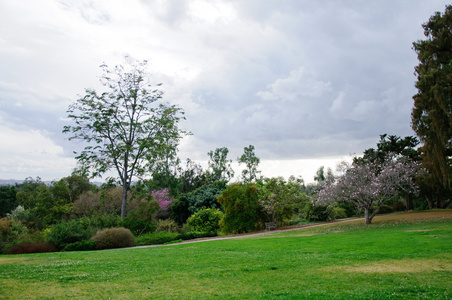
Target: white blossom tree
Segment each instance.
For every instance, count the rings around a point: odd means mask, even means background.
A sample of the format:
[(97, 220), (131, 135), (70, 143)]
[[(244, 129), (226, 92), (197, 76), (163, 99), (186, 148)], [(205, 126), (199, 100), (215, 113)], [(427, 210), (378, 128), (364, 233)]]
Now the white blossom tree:
[(373, 218), (378, 212), (384, 201), (395, 196), (402, 190), (409, 193), (413, 193), (417, 191), (414, 181), (414, 177), (420, 168), (419, 164), (408, 158), (404, 157), (397, 157), (393, 155), (389, 155), (381, 162), (366, 160), (357, 160), (347, 168), (346, 172), (335, 180), (327, 183), (318, 193), (317, 203), (327, 204), (338, 201), (346, 201), (354, 203), (358, 210), (364, 210), (365, 224), (371, 224)]

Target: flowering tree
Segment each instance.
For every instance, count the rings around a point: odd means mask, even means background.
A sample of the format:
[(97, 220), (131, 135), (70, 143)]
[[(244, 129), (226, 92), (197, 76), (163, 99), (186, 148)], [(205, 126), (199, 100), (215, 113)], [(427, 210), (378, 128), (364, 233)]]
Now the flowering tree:
[[(402, 190), (409, 193), (412, 193), (417, 191), (413, 181), (414, 176), (420, 168), (419, 164), (406, 157), (400, 157), (398, 158), (393, 155), (389, 155), (381, 162), (366, 160), (357, 160), (347, 168), (346, 172), (335, 180), (328, 183), (318, 192), (318, 202), (324, 204), (339, 201), (346, 201), (353, 202), (356, 206), (358, 210), (364, 210), (365, 216), (365, 223), (370, 224), (373, 218), (380, 208), (381, 204), (387, 199), (396, 196)], [(372, 207), (377, 208), (371, 213)]]
[(151, 195), (154, 200), (159, 204), (160, 209), (164, 210), (168, 210), (169, 207), (173, 201), (173, 198), (169, 195), (169, 191), (166, 187), (165, 189), (159, 190), (151, 191)]

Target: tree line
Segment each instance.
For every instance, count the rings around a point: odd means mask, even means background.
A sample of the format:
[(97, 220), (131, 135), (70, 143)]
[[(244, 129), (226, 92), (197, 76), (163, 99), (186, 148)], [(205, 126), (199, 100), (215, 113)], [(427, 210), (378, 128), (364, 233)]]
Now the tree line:
[[(437, 12), (423, 26), (426, 39), (412, 43), (420, 62), (415, 69), (418, 93), (413, 97), (412, 126), (418, 137), (401, 137), (385, 134), (381, 135), (376, 147), (365, 150), (361, 156), (354, 157), (353, 163), (340, 163), (336, 171), (320, 167), (315, 176), (315, 183), (306, 185), (301, 177), (292, 176), (287, 180), (281, 177), (267, 179), (259, 170), (260, 159), (256, 156), (254, 145), (244, 146), (244, 153), (236, 160), (245, 166), (238, 182), (229, 183), (234, 174), (226, 146), (207, 152), (209, 158), (207, 171), (189, 158), (183, 164), (177, 156), (180, 140), (191, 133), (181, 129), (179, 123), (185, 118), (182, 108), (162, 102), (163, 93), (159, 88), (161, 84), (151, 85), (145, 62), (132, 62), (126, 57), (127, 64), (111, 68), (103, 63), (101, 81), (104, 87), (102, 92), (86, 88), (84, 96), (74, 101), (68, 108), (68, 117), (72, 123), (62, 129), (69, 137), (83, 145), (83, 149), (76, 152), (78, 167), (71, 175), (46, 185), (38, 178), (28, 178), (21, 184), (0, 187), (0, 229), (2, 233), (1, 250), (28, 238), (56, 240), (71, 235), (64, 224), (77, 224), (93, 230), (111, 227), (124, 227), (136, 236), (158, 231), (209, 231), (214, 228), (225, 233), (237, 233), (263, 229), (266, 223), (273, 223), (279, 226), (300, 224), (304, 222), (335, 219), (363, 215), (369, 225), (376, 214), (400, 210), (450, 208), (452, 196), (452, 88), (452, 6), (448, 5), (444, 13)], [(105, 184), (99, 187), (90, 183), (89, 179), (104, 174), (110, 170), (116, 171), (116, 177), (107, 178)]]

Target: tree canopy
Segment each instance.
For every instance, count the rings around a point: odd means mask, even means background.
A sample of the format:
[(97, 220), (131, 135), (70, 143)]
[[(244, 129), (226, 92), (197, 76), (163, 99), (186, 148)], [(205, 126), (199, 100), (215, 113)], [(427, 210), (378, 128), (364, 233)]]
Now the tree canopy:
[(101, 83), (107, 90), (99, 93), (93, 89), (85, 89), (86, 94), (69, 106), (68, 116), (75, 124), (65, 126), (63, 132), (71, 134), (69, 140), (79, 140), (86, 143), (84, 149), (75, 156), (83, 167), (91, 171), (92, 177), (99, 176), (111, 169), (116, 170), (123, 188), (123, 200), (121, 212), (123, 218), (126, 213), (126, 206), (127, 192), (135, 175), (142, 175), (151, 171), (156, 163), (167, 158), (167, 154), (177, 145), (184, 132), (177, 127), (183, 113), (182, 109), (175, 106), (161, 103), (163, 92), (159, 90), (160, 84), (152, 86), (149, 81), (149, 75), (146, 71), (147, 61), (116, 66), (113, 70), (105, 64), (101, 65), (103, 72)]
[(237, 158), (239, 164), (245, 164), (246, 168), (242, 170), (242, 178), (245, 183), (247, 183), (255, 181), (260, 171), (257, 169), (260, 162), (260, 159), (256, 156), (255, 151), (254, 152), (255, 148), (252, 144), (248, 147), (244, 147), (244, 152), (241, 156)]
[(227, 154), (228, 156), (229, 151), (227, 147), (220, 148), (216, 148), (215, 151), (209, 151), (208, 154), (209, 158), (210, 158), (208, 163), (209, 169), (207, 174), (209, 178), (212, 182), (215, 181), (222, 180), (229, 181), (234, 175), (234, 171), (231, 166), (232, 160), (227, 159)]
[(318, 199), (319, 203), (331, 203), (339, 201), (353, 202), (358, 210), (364, 210), (366, 224), (370, 224), (373, 218), (378, 212), (384, 201), (396, 195), (401, 189), (407, 192), (412, 192), (417, 191), (413, 179), (419, 168), (418, 164), (409, 158), (403, 157), (396, 157), (392, 155), (388, 155), (381, 163), (376, 160), (357, 160), (346, 170), (345, 174), (341, 176), (336, 180), (327, 182), (323, 187), (318, 194)]

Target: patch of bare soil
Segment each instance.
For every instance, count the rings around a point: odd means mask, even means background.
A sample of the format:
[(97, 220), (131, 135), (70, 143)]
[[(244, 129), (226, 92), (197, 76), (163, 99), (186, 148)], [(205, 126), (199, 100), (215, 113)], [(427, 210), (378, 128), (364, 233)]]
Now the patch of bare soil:
[(419, 221), (430, 221), (444, 219), (452, 219), (452, 209), (442, 210), (426, 211), (418, 212), (413, 211), (406, 213), (398, 214), (392, 214), (377, 216), (374, 219), (373, 223), (377, 223), (383, 221), (410, 221), (414, 222)]
[(448, 258), (434, 258), (432, 259), (412, 259), (390, 260), (369, 263), (356, 266), (345, 266), (329, 267), (328, 271), (350, 272), (357, 273), (414, 273), (440, 271), (452, 271), (452, 261)]

